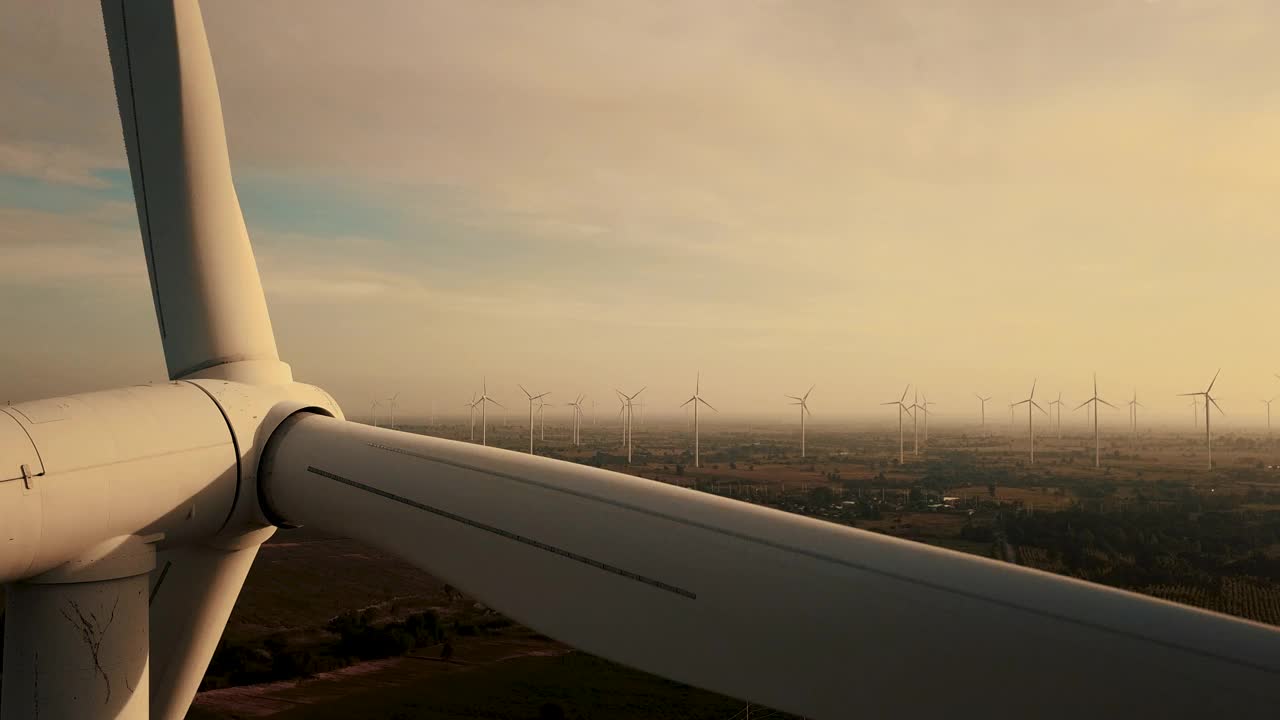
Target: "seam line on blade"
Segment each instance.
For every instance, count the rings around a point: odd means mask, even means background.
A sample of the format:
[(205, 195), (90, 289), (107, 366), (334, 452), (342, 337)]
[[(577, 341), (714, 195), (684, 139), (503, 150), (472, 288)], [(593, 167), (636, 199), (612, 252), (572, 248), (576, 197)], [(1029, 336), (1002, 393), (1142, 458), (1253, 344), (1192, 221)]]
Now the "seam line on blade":
[(478, 529), (588, 565), (603, 571), (645, 584), (695, 601), (698, 597), (694, 592), (645, 576), (554, 546), (493, 526), (463, 517), (459, 515), (334, 474), (309, 465), (306, 471), (422, 511)]
[[(513, 481), (518, 483), (573, 496), (690, 527), (699, 529), (777, 550), (892, 579), (909, 584), (1067, 623), (1079, 627), (1152, 644), (1214, 660), (1279, 676), (1280, 671), (1275, 667), (1230, 657), (1207, 650), (1188, 646), (1025, 605), (876, 568), (797, 547), (775, 542), (633, 505), (608, 499), (585, 492), (564, 488), (508, 473), (450, 460), (377, 443), (366, 443), (369, 447)], [(1155, 602), (1162, 602), (1155, 598), (1149, 598)]]
[(159, 290), (158, 265), (155, 254), (154, 242), (150, 220), (140, 128), (140, 122), (137, 110), (136, 93), (127, 18), (127, 10), (125, 0), (121, 0), (120, 6), (122, 34), (129, 87), (130, 106), (132, 113), (136, 152), (138, 159), (138, 172), (140, 189), (143, 225), (141, 229), (144, 234), (149, 264), (150, 276), (160, 335), (163, 341), (167, 336), (161, 296)]
[(148, 605), (153, 604), (156, 596), (168, 573), (172, 565), (172, 561), (166, 561), (160, 572), (155, 585), (152, 589), (149, 596)]

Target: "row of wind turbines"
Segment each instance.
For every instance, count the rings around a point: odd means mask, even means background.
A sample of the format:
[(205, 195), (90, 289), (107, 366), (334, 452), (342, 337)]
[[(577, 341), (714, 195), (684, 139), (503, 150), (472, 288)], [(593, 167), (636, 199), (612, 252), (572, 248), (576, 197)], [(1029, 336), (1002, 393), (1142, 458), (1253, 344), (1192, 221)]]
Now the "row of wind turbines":
[[(1199, 409), (1203, 405), (1205, 436), (1208, 468), (1213, 470), (1211, 423), (1211, 407), (1221, 415), (1225, 415), (1212, 392), (1220, 373), (1220, 368), (1215, 374), (1205, 390), (1178, 394), (1179, 397), (1192, 397), (1194, 423), (1199, 427)], [(1100, 467), (1101, 462), (1098, 408), (1100, 404), (1115, 409), (1119, 408), (1098, 395), (1097, 377), (1096, 372), (1093, 377), (1093, 395), (1074, 409), (1085, 409), (1087, 414), (1091, 411), (1095, 446), (1095, 467)], [(1028, 422), (1029, 462), (1035, 464), (1035, 438), (1034, 409), (1045, 415), (1052, 417), (1035, 399), (1036, 381), (1034, 381), (1028, 398), (1010, 403), (1011, 423), (1018, 406), (1027, 405)], [(1138, 400), (1136, 388), (1128, 404), (1131, 444), (1136, 445), (1139, 408), (1146, 407)], [(900, 463), (902, 459), (902, 413), (907, 410), (914, 416), (918, 405), (908, 406), (904, 404), (906, 391), (897, 403), (899, 409)], [(1048, 405), (1058, 408), (1056, 420), (1058, 437), (1061, 438), (1061, 409), (1064, 404), (1060, 392), (1058, 398)], [(975, 393), (975, 397), (980, 401), (982, 426), (985, 433), (985, 405), (991, 398)], [(1271, 430), (1271, 405), (1279, 396), (1260, 401), (1266, 405), (1268, 434)], [(1275, 377), (1280, 380), (1280, 373)]]
[[(898, 464), (905, 463), (905, 419), (910, 416), (912, 428), (912, 455), (919, 455), (922, 441), (928, 445), (930, 407), (935, 405), (917, 388), (910, 404), (905, 401), (913, 386), (908, 384), (899, 398), (880, 405), (896, 407), (898, 424)], [(1036, 411), (1045, 416), (1056, 426), (1057, 438), (1062, 438), (1062, 408), (1066, 405), (1061, 393), (1045, 407), (1035, 400), (1038, 380), (1034, 380), (1027, 398), (1009, 403), (1011, 426), (1019, 407), (1026, 405), (1029, 461), (1035, 463)], [(618, 417), (621, 422), (621, 442), (626, 451), (627, 463), (632, 463), (634, 428), (637, 407), (643, 412), (643, 401), (637, 401), (647, 386), (631, 394), (615, 389), (619, 405)], [(1221, 371), (1219, 368), (1205, 390), (1178, 394), (1192, 399), (1194, 421), (1199, 428), (1199, 411), (1203, 406), (1208, 468), (1213, 469), (1210, 407), (1225, 415), (1211, 392)], [(536, 449), (535, 441), (545, 441), (545, 408), (553, 404), (545, 400), (552, 392), (533, 393), (522, 385), (518, 385), (528, 401), (529, 435), (528, 453), (533, 454)], [(700, 407), (719, 412), (701, 393), (701, 372), (696, 374), (693, 394), (677, 407), (692, 409), (692, 424), (694, 467), (700, 468)], [(470, 440), (475, 443), (475, 417), (478, 409), (480, 417), (480, 443), (487, 446), (487, 407), (491, 405), (506, 409), (501, 403), (488, 394), (486, 378), (479, 393), (464, 405), (470, 412)], [(1094, 466), (1101, 467), (1101, 438), (1098, 412), (1100, 404), (1116, 410), (1120, 409), (1099, 395), (1095, 372), (1092, 395), (1073, 409), (1086, 411), (1086, 420), (1092, 422), (1095, 449)], [(806, 426), (810, 411), (808, 401), (816, 386), (811, 386), (803, 395), (783, 395), (800, 412), (800, 458), (807, 457)], [(574, 401), (564, 404), (572, 410), (571, 443), (580, 447), (585, 394), (578, 394)], [(1127, 402), (1131, 443), (1137, 445), (1139, 409), (1145, 407), (1138, 399), (1136, 388), (1131, 400)], [(370, 413), (376, 426), (376, 409), (385, 406), (389, 410), (391, 427), (395, 427), (395, 412), (399, 392), (389, 398), (373, 401)], [(986, 434), (986, 407), (993, 397), (973, 393), (979, 404), (982, 432)], [(1271, 431), (1271, 405), (1278, 397), (1262, 400), (1266, 407), (1267, 429)], [(434, 424), (434, 403), (431, 417)]]

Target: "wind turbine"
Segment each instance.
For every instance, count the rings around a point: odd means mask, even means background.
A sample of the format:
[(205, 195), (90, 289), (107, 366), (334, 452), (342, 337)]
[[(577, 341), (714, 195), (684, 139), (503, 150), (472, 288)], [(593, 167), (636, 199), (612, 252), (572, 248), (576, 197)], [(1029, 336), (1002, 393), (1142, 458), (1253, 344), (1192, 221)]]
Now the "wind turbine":
[(539, 424), (540, 440), (545, 442), (545, 415), (544, 410), (547, 404), (545, 401), (539, 400), (538, 403), (538, 414)]
[(380, 404), (380, 400), (374, 399), (371, 403), (370, 418), (371, 416), (371, 423), (373, 427), (378, 427), (376, 420), (376, 410)]
[(482, 391), (480, 397), (475, 401), (480, 408), (482, 432), (482, 446), (487, 446), (487, 432), (486, 409), (488, 404), (491, 403), (501, 408), (506, 408), (502, 404), (487, 395), (487, 379), (482, 379)]
[(1190, 404), (1193, 410), (1193, 427), (1198, 430), (1199, 424), (1199, 406), (1200, 404), (1198, 398), (1193, 397)]
[(474, 392), (471, 402), (464, 404), (470, 409), (469, 418), (470, 434), (469, 438), (470, 442), (474, 442), (475, 409), (479, 403)]
[(1178, 394), (1181, 396), (1203, 397), (1206, 437), (1206, 445), (1208, 457), (1208, 469), (1213, 470), (1211, 429), (1210, 424), (1210, 407), (1211, 405), (1218, 410), (1220, 414), (1225, 415), (1216, 401), (1210, 394), (1213, 386), (1216, 382), (1217, 377), (1220, 373), (1220, 368), (1214, 376), (1206, 390), (1201, 392)]
[(1076, 408), (1077, 410), (1083, 407), (1090, 406), (1092, 407), (1095, 440), (1095, 467), (1100, 467), (1100, 438), (1098, 418), (1098, 410), (1097, 406), (1099, 403), (1104, 404), (1116, 410), (1117, 407), (1099, 397), (1097, 389), (1096, 373), (1094, 373), (1093, 396)]
[(1133, 398), (1128, 402), (1130, 412), (1131, 430), (1131, 447), (1136, 447), (1137, 429), (1138, 408), (1145, 407), (1138, 401), (1135, 388), (1133, 392)]
[(811, 414), (807, 406), (807, 399), (816, 385), (812, 385), (807, 392), (802, 396), (784, 396), (788, 398), (797, 401), (789, 404), (800, 406), (801, 451), (801, 456), (803, 459), (806, 455), (805, 433), (806, 415)]
[(535, 395), (531, 394), (522, 384), (517, 384), (527, 397), (529, 404), (529, 454), (534, 454), (534, 425), (533, 421), (534, 407), (534, 402), (539, 400), (551, 393), (545, 392)]
[(392, 430), (396, 429), (395, 422), (395, 410), (397, 403), (399, 392), (387, 399), (390, 415), (389, 426)]
[(919, 411), (923, 409), (919, 402), (919, 392), (917, 388), (913, 398), (913, 403), (909, 408), (913, 421), (913, 455), (919, 455), (919, 436), (918, 427)]
[(902, 395), (898, 401), (894, 401), (882, 403), (880, 405), (890, 405), (897, 406), (898, 413), (899, 449), (899, 463), (901, 466), (904, 462), (903, 414), (903, 412), (909, 408), (905, 403), (905, 397), (911, 386), (908, 384), (904, 389)]
[(699, 404), (705, 405), (710, 409), (717, 412), (714, 407), (700, 396), (700, 371), (696, 377), (694, 394), (680, 407), (683, 407), (692, 404), (693, 410), (693, 426), (694, 442), (695, 468), (700, 468), (700, 454), (698, 408)]
[(1266, 409), (1267, 425), (1268, 435), (1271, 435), (1271, 405), (1280, 395), (1269, 400), (1265, 399), (1260, 402), (1265, 403)]
[(638, 391), (631, 395), (627, 395), (619, 390), (616, 391), (624, 402), (625, 418), (624, 432), (627, 451), (627, 463), (631, 465), (632, 459), (634, 411), (634, 400), (647, 388), (643, 387)]
[(1029, 396), (1027, 399), (1014, 403), (1015, 407), (1019, 405), (1027, 404), (1028, 408), (1028, 424), (1030, 448), (1030, 463), (1034, 464), (1035, 457), (1034, 452), (1034, 429), (1032, 408), (1037, 409), (1044, 414), (1049, 414), (1039, 404), (1034, 401), (1034, 397), (1037, 381), (1033, 380), (1033, 385)]
[(1049, 403), (1050, 408), (1057, 407), (1056, 414), (1056, 427), (1057, 439), (1061, 440), (1061, 409), (1063, 404), (1061, 391), (1057, 399)]
[(582, 415), (583, 415), (582, 404), (585, 395), (579, 394), (574, 402), (568, 404), (573, 410), (572, 441), (575, 446), (580, 446), (580, 434)]
[(921, 393), (922, 400), (921, 404), (921, 408), (924, 414), (923, 440), (925, 445), (928, 445), (929, 432), (928, 431), (930, 411), (928, 406), (937, 404), (927, 400), (927, 395)]
[[(984, 397), (974, 392), (975, 397), (980, 400), (981, 425), (984, 436), (987, 434), (985, 426), (985, 405), (992, 397)], [(903, 399), (905, 401), (905, 390)]]
[[(1280, 630), (1150, 598), (571, 463), (348, 422), (332, 396), (297, 381), (279, 355), (231, 176), (212, 62), (196, 2), (110, 2), (101, 4), (168, 382), (0, 406), (0, 508), (6, 527), (0, 562), (7, 603), (1, 715), (6, 719), (180, 720), (187, 712), (260, 544), (281, 527), (309, 526), (395, 554), (537, 630), (583, 650), (666, 678), (819, 720), (849, 716), (848, 667), (873, 667), (885, 692), (860, 696), (858, 709), (873, 716), (953, 713), (955, 697), (999, 674), (1006, 683), (995, 713), (1014, 718), (1043, 705), (1043, 687), (1064, 680), (1086, 691), (1055, 698), (1053, 711), (1069, 717), (1128, 718), (1135, 696), (1152, 716), (1210, 715), (1269, 717), (1280, 702)], [(868, 633), (894, 642), (847, 642)], [(930, 693), (916, 692), (919, 677), (930, 677)], [(963, 664), (946, 650), (966, 647)]]

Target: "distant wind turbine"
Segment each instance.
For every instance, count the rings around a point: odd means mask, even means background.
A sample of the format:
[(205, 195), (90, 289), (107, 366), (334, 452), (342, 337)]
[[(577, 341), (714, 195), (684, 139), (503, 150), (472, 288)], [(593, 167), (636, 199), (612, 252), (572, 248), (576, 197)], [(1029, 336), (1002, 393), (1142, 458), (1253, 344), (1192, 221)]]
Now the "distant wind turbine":
[(624, 401), (624, 407), (626, 415), (625, 428), (625, 432), (627, 451), (627, 461), (630, 465), (632, 461), (633, 438), (634, 400), (647, 388), (643, 387), (639, 391), (629, 396), (619, 390), (618, 393)]
[(1100, 437), (1098, 419), (1098, 403), (1104, 404), (1116, 410), (1116, 406), (1098, 397), (1097, 387), (1096, 372), (1094, 375), (1094, 385), (1093, 396), (1075, 409), (1091, 405), (1093, 412), (1093, 418), (1095, 441), (1095, 467), (1100, 467)]
[(395, 430), (395, 410), (400, 392), (398, 392), (386, 400), (389, 407), (390, 418), (389, 425), (390, 429)]
[(1206, 445), (1208, 456), (1208, 469), (1213, 470), (1211, 431), (1210, 422), (1210, 407), (1211, 405), (1218, 410), (1220, 414), (1225, 415), (1216, 401), (1210, 394), (1213, 386), (1216, 382), (1217, 377), (1220, 373), (1220, 368), (1206, 390), (1201, 392), (1180, 394), (1180, 396), (1189, 396), (1196, 397), (1203, 396), (1206, 436)]
[(481, 415), (482, 435), (482, 445), (487, 446), (487, 429), (486, 412), (487, 404), (491, 403), (501, 408), (506, 408), (503, 405), (487, 395), (487, 379), (482, 381), (482, 393), (476, 402), (480, 408)]
[(371, 403), (371, 423), (374, 427), (378, 427), (376, 420), (376, 410), (380, 404), (380, 400), (374, 399)]
[(1034, 401), (1034, 397), (1037, 381), (1033, 379), (1033, 385), (1029, 396), (1027, 399), (1014, 403), (1014, 406), (1028, 404), (1028, 423), (1030, 447), (1030, 463), (1034, 464), (1035, 459), (1034, 450), (1034, 426), (1032, 408), (1037, 409), (1047, 415), (1048, 413), (1039, 404)]
[(544, 401), (538, 399), (538, 412), (540, 440), (545, 442), (545, 407), (549, 404)]
[(1267, 427), (1268, 435), (1271, 435), (1271, 405), (1279, 396), (1278, 396), (1268, 400), (1265, 399), (1260, 401), (1266, 405)]
[(470, 402), (464, 404), (470, 409), (469, 425), (470, 423), (470, 442), (474, 442), (474, 424), (475, 408), (477, 407), (478, 403), (475, 393), (473, 391), (473, 397)]
[(529, 454), (534, 454), (534, 425), (533, 421), (534, 403), (549, 394), (549, 392), (545, 392), (536, 395), (532, 394), (522, 385), (518, 383), (518, 387), (525, 393), (529, 403)]
[(1131, 430), (1131, 447), (1136, 447), (1138, 420), (1138, 408), (1145, 407), (1138, 401), (1135, 387), (1132, 400), (1128, 403), (1130, 412)]
[(913, 422), (913, 455), (919, 455), (919, 411), (923, 408), (919, 403), (919, 392), (917, 388), (913, 398), (913, 403), (908, 408), (910, 411)]
[(937, 404), (927, 400), (927, 396), (923, 392), (921, 395), (922, 399), (921, 408), (924, 414), (923, 439), (925, 445), (928, 445), (929, 432), (928, 431), (930, 411), (929, 406)]
[(1057, 407), (1056, 414), (1056, 428), (1057, 438), (1061, 440), (1061, 409), (1063, 404), (1061, 391), (1057, 399), (1049, 403), (1052, 412), (1052, 408)]
[(905, 403), (905, 397), (911, 387), (909, 383), (905, 388), (899, 400), (889, 402), (881, 403), (881, 405), (892, 405), (897, 407), (898, 413), (899, 449), (899, 463), (901, 466), (904, 462), (903, 412), (909, 408)]
[(695, 382), (695, 393), (680, 407), (684, 407), (692, 404), (695, 464), (695, 468), (700, 468), (700, 456), (699, 417), (698, 409), (699, 404), (705, 405), (712, 410), (718, 412), (714, 407), (700, 396), (700, 373), (698, 373)]
[[(992, 397), (984, 397), (974, 392), (975, 397), (980, 400), (981, 426), (984, 437), (987, 433), (985, 423), (985, 405)], [(905, 390), (903, 399), (905, 400)]]
[(797, 401), (789, 404), (800, 406), (801, 445), (801, 456), (803, 459), (806, 455), (805, 433), (806, 415), (811, 414), (807, 406), (807, 399), (816, 385), (812, 385), (809, 389), (803, 396), (784, 396), (788, 398)]
[(572, 438), (574, 446), (579, 446), (581, 443), (580, 439), (581, 435), (581, 424), (583, 413), (582, 404), (585, 394), (579, 394), (574, 402), (568, 404), (573, 409), (573, 425)]

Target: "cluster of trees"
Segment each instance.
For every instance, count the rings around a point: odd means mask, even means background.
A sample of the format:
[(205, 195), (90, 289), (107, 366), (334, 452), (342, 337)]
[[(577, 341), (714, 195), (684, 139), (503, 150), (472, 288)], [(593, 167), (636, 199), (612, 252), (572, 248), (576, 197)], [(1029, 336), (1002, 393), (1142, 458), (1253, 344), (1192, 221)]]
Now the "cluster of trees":
[(451, 637), (473, 635), (511, 625), (511, 621), (499, 616), (488, 617), (481, 623), (458, 621), (446, 627), (434, 612), (428, 611), (411, 614), (402, 621), (378, 622), (371, 611), (346, 612), (332, 619), (325, 628), (326, 632), (320, 640), (292, 640), (284, 634), (276, 634), (260, 640), (246, 642), (220, 641), (200, 689), (207, 689), (301, 678), (364, 661), (401, 655), (416, 649), (441, 645), (441, 656), (447, 660), (452, 654)]

